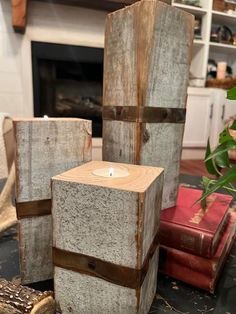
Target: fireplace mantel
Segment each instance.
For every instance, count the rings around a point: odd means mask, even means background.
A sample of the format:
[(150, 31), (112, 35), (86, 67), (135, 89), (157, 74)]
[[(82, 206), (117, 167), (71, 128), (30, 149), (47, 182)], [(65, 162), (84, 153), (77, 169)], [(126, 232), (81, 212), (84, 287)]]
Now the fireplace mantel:
[[(79, 6), (93, 9), (109, 11), (113, 11), (138, 1), (139, 0), (35, 0), (41, 2), (55, 4), (62, 4), (66, 5)], [(12, 6), (12, 24), (15, 32), (24, 33), (27, 23), (27, 11), (29, 0), (11, 0)]]
[[(129, 5), (141, 0), (30, 0), (32, 1), (38, 1), (46, 3), (55, 4), (60, 4), (74, 6), (78, 6), (92, 9), (108, 11), (114, 11), (122, 8)], [(27, 23), (27, 11), (29, 0), (11, 0), (12, 6), (12, 24), (15, 32), (24, 33)], [(171, 0), (159, 0), (166, 3), (171, 5)]]

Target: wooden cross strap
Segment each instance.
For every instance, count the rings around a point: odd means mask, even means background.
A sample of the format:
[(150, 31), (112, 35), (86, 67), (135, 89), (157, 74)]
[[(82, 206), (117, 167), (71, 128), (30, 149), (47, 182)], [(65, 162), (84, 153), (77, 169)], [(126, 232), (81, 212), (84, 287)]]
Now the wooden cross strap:
[(17, 218), (20, 219), (38, 216), (50, 215), (51, 213), (51, 199), (46, 199), (48, 200), (42, 200), (23, 202), (16, 202), (16, 206)]
[(95, 277), (97, 277), (118, 285), (134, 289), (137, 289), (141, 287), (149, 268), (149, 264), (156, 250), (159, 243), (159, 237), (160, 236), (156, 235), (145, 259), (143, 265), (141, 269), (135, 269), (127, 267), (114, 264), (110, 262), (104, 261), (97, 258), (78, 253), (70, 252), (53, 247), (53, 263), (55, 266), (70, 270)]
[(114, 120), (130, 122), (149, 123), (185, 123), (186, 112), (186, 108), (172, 108), (156, 107), (152, 107), (122, 106), (103, 106), (102, 113), (103, 111), (103, 120)]

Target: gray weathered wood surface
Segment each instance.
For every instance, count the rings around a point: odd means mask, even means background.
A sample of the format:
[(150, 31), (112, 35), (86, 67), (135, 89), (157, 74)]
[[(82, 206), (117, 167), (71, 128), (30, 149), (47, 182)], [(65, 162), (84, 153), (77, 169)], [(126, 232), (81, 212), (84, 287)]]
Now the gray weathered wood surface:
[(98, 278), (85, 275), (75, 272), (57, 267), (54, 270), (55, 280), (54, 284), (56, 300), (59, 300), (59, 304), (64, 314), (76, 313), (85, 314), (144, 314), (148, 313), (156, 293), (159, 249), (158, 247), (157, 250), (150, 263), (149, 270), (143, 283), (140, 291), (133, 289), (122, 287)]
[[(194, 20), (193, 16), (187, 13), (156, 0), (143, 0), (131, 6), (108, 15), (106, 25), (103, 106), (145, 106), (152, 107), (185, 108), (193, 37), (193, 26)], [(179, 164), (181, 153), (184, 124), (164, 123), (141, 123), (103, 120), (103, 160), (123, 162), (165, 167), (165, 182), (162, 209), (175, 205), (179, 171)]]
[[(56, 118), (42, 119), (22, 119), (14, 120), (14, 124), (16, 140), (16, 202), (27, 202), (47, 199), (51, 199), (51, 177), (64, 171), (91, 160), (91, 122), (86, 120), (65, 118), (59, 119)], [(52, 232), (51, 215), (37, 217), (20, 219), (20, 259), (22, 283), (28, 283), (35, 282), (52, 278), (52, 258), (51, 254)]]
[[(163, 181), (163, 169), (159, 168), (106, 162), (97, 162), (93, 161), (54, 177), (52, 185), (53, 197), (52, 215), (53, 219), (53, 246), (66, 251), (88, 255), (117, 265), (138, 269), (142, 267), (148, 251), (159, 229), (159, 220)], [(152, 260), (149, 271), (142, 286), (141, 291), (116, 285), (101, 279), (55, 267), (55, 288), (56, 298), (59, 302), (63, 313), (69, 313), (69, 307), (77, 313), (147, 313), (152, 303), (156, 287), (157, 260), (158, 248)], [(129, 170), (129, 176), (124, 178), (109, 178), (98, 177), (93, 174), (93, 170), (108, 167), (121, 167)], [(72, 294), (72, 290), (79, 292)]]

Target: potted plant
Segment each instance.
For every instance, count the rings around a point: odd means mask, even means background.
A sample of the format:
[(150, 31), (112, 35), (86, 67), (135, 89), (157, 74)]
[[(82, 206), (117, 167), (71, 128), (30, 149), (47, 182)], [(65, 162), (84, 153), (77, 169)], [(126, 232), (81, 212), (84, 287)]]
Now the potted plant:
[[(233, 184), (236, 182), (236, 164), (233, 164), (230, 159), (229, 156), (230, 151), (236, 149), (236, 119), (234, 118), (229, 125), (226, 126), (219, 136), (219, 143), (217, 147), (212, 151), (211, 150), (209, 140), (208, 141), (206, 153), (205, 158), (205, 165), (207, 170), (210, 174), (215, 176), (215, 179), (211, 179), (207, 177), (203, 177), (202, 180), (203, 188), (204, 188), (202, 196), (200, 199), (203, 208), (206, 208), (206, 200), (207, 196), (221, 188), (225, 190), (229, 193), (236, 199), (236, 185)], [(236, 87), (234, 87), (227, 92), (227, 99), (236, 100)]]

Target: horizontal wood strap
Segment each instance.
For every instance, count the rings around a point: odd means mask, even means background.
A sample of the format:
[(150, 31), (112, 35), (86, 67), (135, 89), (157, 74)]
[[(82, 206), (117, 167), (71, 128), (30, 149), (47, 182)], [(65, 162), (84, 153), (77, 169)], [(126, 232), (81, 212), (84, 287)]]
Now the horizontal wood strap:
[(186, 108), (175, 108), (153, 107), (148, 107), (126, 106), (103, 106), (102, 113), (103, 111), (103, 120), (114, 120), (130, 122), (147, 123), (185, 123), (186, 112)]
[(16, 206), (17, 218), (20, 219), (33, 217), (38, 216), (50, 215), (51, 213), (51, 199), (46, 199), (48, 200), (42, 200), (23, 202), (16, 202)]
[(141, 269), (135, 269), (115, 264), (93, 257), (78, 253), (70, 252), (53, 247), (53, 263), (55, 266), (70, 270), (95, 277), (97, 277), (118, 285), (131, 288), (136, 289), (140, 288), (147, 273), (149, 268), (150, 261), (156, 251), (157, 247), (159, 243), (159, 237), (160, 236), (156, 235), (146, 257)]

